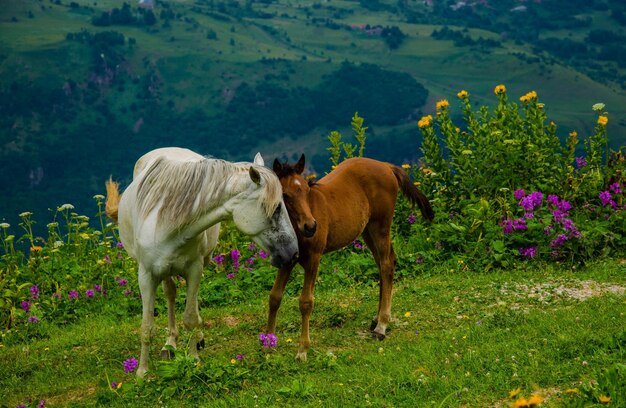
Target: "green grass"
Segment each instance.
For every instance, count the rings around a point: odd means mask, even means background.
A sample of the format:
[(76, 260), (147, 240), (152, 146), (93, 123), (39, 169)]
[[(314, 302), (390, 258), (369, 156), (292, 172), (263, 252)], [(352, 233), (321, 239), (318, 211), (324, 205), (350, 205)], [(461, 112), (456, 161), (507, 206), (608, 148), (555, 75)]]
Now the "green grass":
[[(99, 402), (111, 406), (154, 405), (172, 383), (179, 387), (171, 399), (163, 397), (166, 406), (387, 406), (508, 406), (510, 391), (519, 388), (524, 396), (536, 393), (545, 397), (544, 406), (570, 406), (573, 400), (565, 392), (595, 378), (598, 371), (624, 360), (624, 342), (626, 267), (623, 260), (600, 260), (578, 270), (568, 270), (552, 265), (536, 265), (508, 271), (500, 270), (489, 273), (463, 273), (463, 266), (426, 266), (431, 273), (397, 280), (393, 306), (394, 317), (386, 341), (372, 341), (367, 330), (377, 305), (377, 286), (369, 283), (340, 283), (340, 274), (331, 273), (339, 258), (327, 257), (322, 265), (311, 326), (312, 347), (306, 364), (294, 361), (299, 331), (297, 294), (302, 281), (302, 272), (294, 274), (281, 309), (277, 330), (280, 345), (272, 351), (262, 350), (257, 339), (266, 318), (268, 293), (262, 289), (246, 302), (202, 309), (207, 348), (201, 353), (202, 364), (224, 370), (218, 392), (196, 380), (168, 382), (153, 374), (147, 383), (130, 391), (114, 393), (106, 385), (109, 380), (132, 385), (137, 380), (122, 371), (122, 360), (138, 355), (140, 315), (118, 317), (108, 308), (63, 327), (45, 327), (42, 336), (16, 341), (20, 333), (7, 333), (0, 348), (0, 402), (15, 407), (30, 397), (57, 406), (85, 406)], [(157, 354), (165, 335), (165, 315), (156, 318), (157, 329), (152, 348), (152, 367), (163, 367)], [(230, 362), (238, 354), (246, 355), (243, 362)], [(183, 330), (181, 345), (187, 334)]]

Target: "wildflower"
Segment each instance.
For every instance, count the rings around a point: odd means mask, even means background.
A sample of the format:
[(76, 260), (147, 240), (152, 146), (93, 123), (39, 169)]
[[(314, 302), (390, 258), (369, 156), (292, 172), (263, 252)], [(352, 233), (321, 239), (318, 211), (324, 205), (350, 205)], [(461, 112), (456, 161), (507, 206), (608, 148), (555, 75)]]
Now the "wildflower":
[(265, 259), (270, 255), (263, 250), (260, 250), (258, 255), (263, 259)]
[(607, 404), (611, 402), (611, 397), (603, 395), (602, 395), (597, 399), (603, 404)]
[(445, 99), (441, 100), (436, 103), (436, 109), (438, 110), (446, 108), (449, 106), (449, 102)]
[(525, 192), (523, 189), (519, 189), (514, 191), (514, 197), (518, 200), (520, 200), (525, 197)]
[(470, 95), (469, 94), (466, 90), (461, 90), (461, 91), (457, 93), (457, 97), (461, 99), (465, 99), (466, 98)]
[(228, 279), (232, 279), (237, 275), (234, 273), (229, 273), (227, 276)]
[(129, 289), (125, 291), (124, 290), (123, 294), (125, 297), (129, 297), (127, 296), (131, 295), (132, 291)]
[(504, 85), (500, 84), (495, 87), (494, 92), (497, 96), (498, 95), (502, 94), (506, 92), (506, 89)]
[(568, 394), (575, 394), (579, 392), (580, 391), (576, 388), (569, 388), (565, 390), (565, 393)]
[(94, 199), (98, 201), (101, 201), (105, 199), (105, 197), (103, 195), (99, 194), (95, 195), (94, 194), (93, 199)]
[(527, 247), (520, 247), (518, 250), (521, 256), (528, 258), (534, 258), (537, 254), (537, 246), (531, 246)]
[(513, 228), (512, 221), (509, 219), (505, 219), (507, 220), (503, 220), (500, 224), (503, 228), (502, 232), (505, 235), (511, 234), (513, 232)]
[(39, 404), (36, 406), (39, 408), (44, 408), (45, 406), (45, 400), (40, 400)]
[(262, 343), (263, 347), (268, 348), (275, 348), (277, 345), (277, 338), (275, 334), (271, 333), (266, 334), (262, 333), (259, 335), (259, 339)]
[(133, 358), (128, 359), (123, 362), (124, 367), (124, 371), (127, 373), (133, 372), (137, 367), (138, 366), (138, 362), (136, 358), (132, 357)]
[(420, 187), (421, 185), (421, 183), (416, 181), (415, 183), (414, 181), (414, 185), (417, 187)]
[(90, 289), (85, 292), (86, 297), (91, 298), (95, 297), (94, 296), (94, 290)]
[(238, 249), (235, 249), (231, 250), (231, 258), (233, 262), (238, 262), (240, 256), (240, 252)]
[(225, 259), (225, 256), (221, 254), (214, 257), (213, 256), (213, 261), (216, 262), (217, 265), (220, 266), (222, 265)]
[(31, 316), (28, 318), (28, 322), (33, 323), (38, 323), (39, 321), (37, 317), (35, 316)]
[(515, 401), (515, 402), (513, 405), (514, 408), (524, 408), (528, 407), (528, 401), (523, 397), (522, 397)]
[(404, 316), (407, 317), (411, 317), (411, 312), (409, 311), (405, 313)]
[(423, 129), (432, 125), (432, 116), (430, 115), (426, 115), (428, 116), (423, 116), (418, 122), (418, 127), (422, 129)]
[(361, 242), (357, 239), (356, 238), (353, 242), (353, 244), (354, 248), (359, 249), (363, 249), (363, 246)]
[(124, 278), (120, 278), (122, 279), (117, 280), (118, 285), (120, 286), (124, 286), (128, 284), (128, 280)]
[(73, 290), (68, 292), (68, 295), (70, 299), (77, 299), (79, 297), (79, 293), (77, 291)]
[(576, 131), (572, 131), (569, 133), (569, 137), (573, 139), (576, 139), (578, 135)]
[(111, 385), (111, 388), (115, 390), (116, 389), (118, 388), (118, 383), (116, 382), (111, 382), (110, 387)]
[(521, 393), (521, 388), (517, 388), (509, 392), (509, 398), (514, 398)]
[(30, 287), (31, 298), (34, 299), (38, 299), (39, 297), (39, 290), (38, 285), (34, 285)]
[(256, 244), (254, 242), (250, 242), (252, 243), (249, 243), (247, 248), (248, 248), (249, 251), (254, 251), (256, 248)]
[(32, 246), (30, 249), (31, 253), (34, 254), (42, 252), (43, 248), (40, 246)]
[(102, 290), (102, 289), (101, 285), (97, 284), (94, 285), (94, 290), (99, 291), (97, 292), (101, 292)]
[(409, 164), (404, 163), (406, 164), (402, 164), (402, 168), (404, 169), (408, 169), (411, 168), (411, 165)]
[(236, 357), (237, 360), (239, 361), (243, 361), (245, 358), (245, 356), (241, 354), (237, 354)]
[(608, 117), (606, 116), (600, 115), (598, 118), (598, 125), (602, 126), (606, 126), (608, 122)]
[(3, 229), (8, 229), (10, 226), (10, 224), (3, 222), (4, 223), (0, 223), (0, 228)]
[(609, 204), (612, 200), (611, 201), (612, 198), (611, 193), (608, 191), (604, 191), (599, 193), (599, 197), (601, 201), (603, 206), (605, 206)]
[(70, 210), (74, 209), (74, 206), (72, 204), (66, 203), (59, 207), (58, 207), (57, 211), (61, 211)]
[(534, 99), (535, 101), (537, 98), (537, 94), (535, 91), (531, 91), (521, 97), (520, 96), (520, 101), (525, 103), (528, 102), (529, 102)]
[(562, 200), (558, 202), (557, 206), (560, 211), (564, 213), (568, 213), (571, 208), (571, 204), (568, 201), (564, 200)]
[(26, 300), (28, 301), (23, 301), (21, 302), (21, 306), (26, 313), (28, 313), (30, 309), (30, 300)]
[(609, 188), (614, 194), (618, 194), (622, 193), (621, 187), (619, 182), (615, 182), (609, 186)]
[(521, 218), (519, 219), (513, 220), (513, 229), (516, 230), (520, 231), (524, 231), (528, 229), (525, 219)]
[(555, 239), (551, 241), (550, 246), (552, 249), (560, 247), (569, 239), (566, 235), (563, 234), (559, 234)]
[(423, 264), (424, 262), (424, 258), (421, 256), (417, 256), (415, 260), (416, 263), (419, 264)]
[(27, 212), (23, 212), (19, 214), (19, 217), (24, 218), (26, 218), (32, 216), (32, 212), (25, 211)]
[(528, 407), (530, 408), (535, 407), (542, 403), (543, 399), (542, 397), (536, 394), (534, 395), (532, 395), (528, 400)]
[(111, 262), (110, 256), (108, 254), (102, 259), (103, 263), (108, 264), (112, 263)]
[(597, 103), (593, 105), (592, 106), (592, 110), (599, 112), (603, 111), (605, 107), (605, 104), (603, 103)]
[(117, 242), (116, 247), (119, 249), (123, 249), (124, 247), (123, 243), (121, 242)]
[(408, 217), (407, 220), (409, 224), (413, 224), (415, 223), (417, 218), (413, 212), (411, 212)]

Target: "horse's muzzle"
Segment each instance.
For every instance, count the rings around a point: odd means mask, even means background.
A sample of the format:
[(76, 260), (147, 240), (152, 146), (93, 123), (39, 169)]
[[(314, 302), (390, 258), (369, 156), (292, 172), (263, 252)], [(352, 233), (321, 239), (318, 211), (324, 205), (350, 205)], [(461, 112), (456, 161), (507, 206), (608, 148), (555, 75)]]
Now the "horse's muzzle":
[(317, 228), (317, 223), (314, 219), (314, 222), (312, 226), (309, 226), (309, 225), (305, 223), (302, 232), (305, 237), (308, 238), (312, 237), (315, 233)]
[(276, 254), (272, 256), (271, 261), (272, 266), (279, 268), (286, 267), (290, 267), (294, 266), (297, 262), (299, 257), (299, 253), (297, 250), (290, 256), (280, 254)]

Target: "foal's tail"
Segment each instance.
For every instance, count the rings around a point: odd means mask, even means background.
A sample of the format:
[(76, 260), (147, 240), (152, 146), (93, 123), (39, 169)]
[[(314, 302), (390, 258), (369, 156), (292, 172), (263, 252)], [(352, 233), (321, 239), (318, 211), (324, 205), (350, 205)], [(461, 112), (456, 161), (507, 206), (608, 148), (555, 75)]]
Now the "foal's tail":
[(434, 212), (428, 198), (420, 191), (416, 187), (412, 182), (406, 171), (400, 167), (393, 165), (391, 168), (398, 182), (398, 184), (404, 196), (407, 197), (410, 202), (413, 206), (418, 205), (423, 217), (429, 221), (434, 220)]
[(111, 178), (105, 182), (106, 190), (107, 193), (105, 205), (105, 211), (108, 217), (112, 219), (116, 224), (118, 221), (118, 209), (121, 196), (119, 192), (119, 183), (115, 182)]

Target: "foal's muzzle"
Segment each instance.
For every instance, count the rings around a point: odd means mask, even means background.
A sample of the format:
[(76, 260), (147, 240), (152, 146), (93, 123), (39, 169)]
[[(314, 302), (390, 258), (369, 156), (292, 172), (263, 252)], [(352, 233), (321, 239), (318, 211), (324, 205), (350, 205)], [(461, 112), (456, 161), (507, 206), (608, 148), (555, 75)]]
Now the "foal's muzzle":
[(317, 227), (317, 222), (314, 220), (312, 227), (305, 223), (303, 229), (303, 234), (306, 238), (310, 238), (311, 237), (315, 234)]

